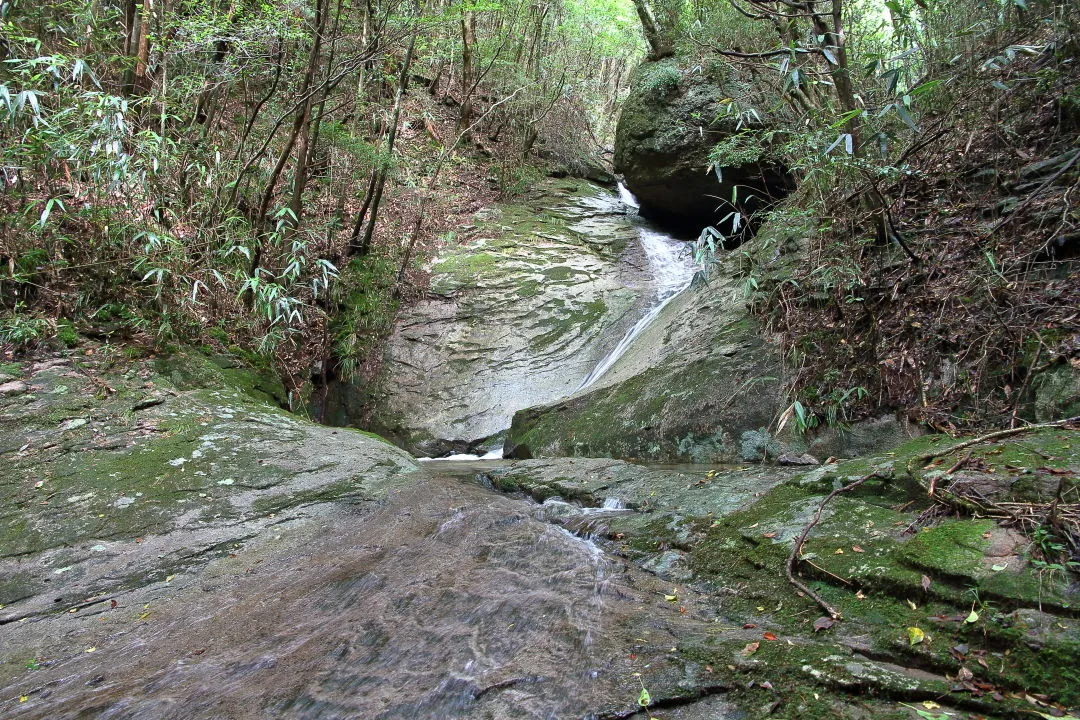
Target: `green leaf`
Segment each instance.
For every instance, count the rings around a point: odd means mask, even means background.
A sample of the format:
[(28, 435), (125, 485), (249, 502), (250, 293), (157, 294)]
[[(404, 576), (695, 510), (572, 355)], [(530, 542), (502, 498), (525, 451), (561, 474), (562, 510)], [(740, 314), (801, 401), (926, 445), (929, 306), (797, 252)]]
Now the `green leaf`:
[(66, 209), (62, 201), (58, 198), (49, 198), (39, 220), (39, 227), (44, 227), (53, 209), (54, 205), (58, 205), (61, 209), (66, 212)]
[(908, 93), (911, 98), (916, 98), (932, 90), (943, 82), (941, 79), (937, 79), (926, 82), (913, 89)]
[(979, 616), (976, 611), (972, 610), (966, 618), (964, 622), (971, 624), (976, 622), (979, 620)]
[(646, 688), (642, 687), (642, 688), (637, 701), (638, 705), (642, 707), (648, 707), (651, 703), (651, 697), (649, 693)]
[(925, 635), (924, 631), (917, 627), (908, 627), (907, 632), (909, 640), (909, 644), (912, 646), (925, 642)]
[(897, 103), (893, 105), (896, 112), (906, 125), (907, 124), (914, 132), (922, 132), (906, 109), (901, 104)]

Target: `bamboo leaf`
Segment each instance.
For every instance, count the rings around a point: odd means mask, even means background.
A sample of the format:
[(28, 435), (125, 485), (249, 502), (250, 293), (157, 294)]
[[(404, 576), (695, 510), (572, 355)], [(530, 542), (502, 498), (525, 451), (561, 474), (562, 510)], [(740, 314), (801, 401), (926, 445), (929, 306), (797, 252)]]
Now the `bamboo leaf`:
[(917, 133), (921, 131), (917, 124), (905, 108), (900, 104), (899, 103), (892, 105), (903, 122), (908, 125), (911, 129)]

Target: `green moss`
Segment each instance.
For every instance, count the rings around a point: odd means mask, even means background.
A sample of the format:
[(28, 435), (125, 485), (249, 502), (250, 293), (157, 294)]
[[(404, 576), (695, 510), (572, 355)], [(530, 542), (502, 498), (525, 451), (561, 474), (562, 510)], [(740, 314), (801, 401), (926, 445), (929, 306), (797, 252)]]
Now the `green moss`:
[(496, 255), (486, 252), (471, 253), (467, 251), (460, 251), (441, 260), (433, 266), (431, 274), (447, 276), (447, 279), (433, 278), (433, 286), (444, 287), (448, 282), (454, 287), (464, 287), (472, 285), (478, 280), (492, 276), (499, 265), (500, 261)]
[(0, 375), (6, 375), (14, 377), (18, 377), (22, 375), (23, 371), (23, 364), (19, 362), (10, 362), (6, 363), (0, 363)]
[(74, 324), (67, 320), (61, 320), (57, 322), (56, 333), (56, 339), (60, 341), (64, 346), (70, 349), (79, 344), (79, 336), (75, 329)]
[(961, 520), (947, 522), (919, 533), (905, 544), (902, 554), (903, 560), (916, 568), (932, 573), (939, 577), (962, 579), (984, 576), (988, 571), (983, 568), (983, 557), (991, 542), (983, 537), (993, 526), (992, 520)]
[(1075, 621), (1052, 620), (1048, 623), (1031, 614), (1020, 613), (996, 618), (991, 633), (991, 639), (996, 647), (1006, 647), (1010, 652), (1002, 653), (1000, 663), (996, 669), (1001, 680), (1010, 685), (1031, 692), (1048, 694), (1053, 699), (1070, 707), (1080, 706), (1080, 651), (1080, 632)]
[(396, 447), (386, 439), (376, 433), (370, 432), (356, 428), (343, 428), (344, 431), (355, 433), (372, 439), (384, 444)]
[(578, 275), (584, 275), (587, 273), (562, 265), (547, 268), (542, 272), (548, 280), (556, 282), (564, 282)]
[(231, 339), (228, 333), (222, 327), (210, 327), (206, 332), (209, 337), (227, 345)]
[(608, 306), (602, 298), (598, 298), (581, 306), (574, 311), (560, 316), (553, 316), (546, 319), (543, 324), (550, 329), (534, 338), (530, 341), (530, 348), (532, 352), (538, 353), (554, 345), (571, 334), (579, 334), (594, 326), (608, 315)]
[(285, 509), (324, 502), (333, 501), (344, 501), (354, 503), (359, 503), (373, 499), (372, 495), (365, 490), (359, 479), (349, 479), (340, 481), (314, 489), (282, 494), (273, 494), (261, 496), (254, 502), (253, 507), (254, 512), (261, 515), (273, 514)]
[(184, 390), (197, 389), (215, 389), (225, 387), (235, 388), (252, 398), (271, 405), (282, 406), (287, 404), (287, 394), (281, 380), (264, 365), (251, 365), (253, 360), (257, 362), (258, 358), (239, 358), (231, 356), (218, 356), (210, 357), (200, 352), (177, 350), (157, 357), (154, 362), (154, 369), (169, 380), (176, 388)]
[(543, 287), (538, 281), (532, 280), (525, 280), (518, 285), (516, 292), (520, 298), (526, 299), (538, 296), (543, 292)]

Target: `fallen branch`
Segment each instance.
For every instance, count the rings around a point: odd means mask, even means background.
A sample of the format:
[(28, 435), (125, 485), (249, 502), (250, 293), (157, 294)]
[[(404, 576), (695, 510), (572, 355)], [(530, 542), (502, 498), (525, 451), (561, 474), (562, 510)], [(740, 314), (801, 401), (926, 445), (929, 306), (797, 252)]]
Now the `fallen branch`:
[(928, 495), (943, 506), (975, 516), (983, 516), (996, 517), (1002, 514), (1011, 515), (1004, 504), (996, 503), (984, 497), (975, 498), (972, 491), (957, 491), (952, 488), (938, 488), (939, 481), (950, 476), (970, 460), (971, 452), (966, 453), (949, 469), (925, 482), (922, 472), (927, 462), (979, 444), (1038, 430), (1061, 427), (1080, 423), (1080, 415), (1057, 421), (1008, 429), (994, 432), (967, 440), (936, 451), (921, 454), (910, 459), (906, 466), (906, 473), (920, 486), (927, 490)]
[(795, 568), (809, 533), (820, 521), (822, 513), (825, 507), (832, 499), (861, 485), (868, 480), (875, 477), (886, 480), (891, 478), (879, 471), (875, 471), (833, 491), (822, 500), (810, 522), (806, 525), (799, 537), (796, 541), (787, 561), (785, 569), (788, 581), (801, 592), (815, 601), (834, 620), (842, 619), (840, 612), (833, 607), (816, 593), (803, 583), (795, 578)]
[(1033, 192), (1007, 215), (999, 220), (991, 229), (987, 235), (983, 238), (983, 243), (1002, 228), (1006, 223), (1014, 218), (1019, 216), (1020, 212), (1072, 166), (1080, 157), (1080, 151), (1077, 151), (1062, 167), (1049, 177)]
[[(971, 452), (969, 451), (962, 457), (940, 477), (950, 476), (965, 465), (970, 460)], [(931, 480), (928, 492), (928, 496), (933, 496), (935, 492), (938, 477), (936, 477)]]
[(925, 463), (936, 458), (945, 456), (962, 449), (986, 442), (1038, 430), (1065, 426), (1073, 424), (1080, 424), (1080, 416), (1051, 422), (997, 431), (961, 442), (946, 448), (913, 457), (907, 464), (907, 472), (919, 482), (922, 478), (915, 474), (914, 469), (916, 463)]

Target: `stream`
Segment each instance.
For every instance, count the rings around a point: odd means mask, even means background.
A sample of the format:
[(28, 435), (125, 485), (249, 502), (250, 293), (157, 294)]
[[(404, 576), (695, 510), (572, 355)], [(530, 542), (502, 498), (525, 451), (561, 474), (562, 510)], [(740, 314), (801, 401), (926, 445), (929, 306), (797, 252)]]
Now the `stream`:
[[(195, 354), (123, 360), (98, 348), (95, 352), (26, 362), (0, 407), (0, 717), (38, 720), (339, 719), (733, 720), (751, 717), (929, 717), (930, 701), (949, 717), (1008, 717), (1045, 690), (1075, 702), (1075, 651), (1080, 645), (1077, 593), (1024, 565), (1029, 540), (985, 520), (954, 520), (908, 534), (925, 512), (902, 482), (875, 481), (861, 458), (811, 469), (765, 465), (645, 465), (596, 456), (511, 460), (463, 454), (425, 462), (370, 433), (313, 423), (254, 398), (245, 375)], [(606, 373), (664, 305), (685, 288), (693, 271), (674, 240), (631, 220), (642, 250), (628, 244), (633, 264), (648, 265), (656, 282), (622, 306), (624, 325), (573, 325), (545, 367), (563, 368), (563, 349), (590, 348), (558, 385), (565, 396), (584, 373), (601, 394)], [(1063, 474), (1080, 465), (1074, 431), (1061, 429), (1025, 439), (1038, 459), (1023, 477), (1060, 490)], [(790, 547), (808, 536), (802, 579), (842, 609), (844, 621), (835, 623), (784, 575)], [(588, 249), (563, 289), (596, 283)], [(927, 446), (916, 445), (904, 456), (872, 460), (890, 473)], [(549, 205), (574, 216), (588, 197), (566, 196)], [(441, 307), (469, 309), (479, 293), (440, 298)], [(867, 485), (823, 507), (843, 483), (861, 478)], [(1001, 486), (1018, 485), (1016, 469), (997, 458)], [(439, 346), (418, 324), (410, 342)], [(621, 213), (604, 211), (603, 222), (626, 229)], [(425, 401), (432, 416), (446, 399), (434, 394)], [(962, 668), (987, 680), (964, 685)], [(563, 255), (566, 236), (548, 233)]]
[[(668, 303), (689, 286), (697, 269), (685, 248), (685, 243), (654, 227), (640, 217), (635, 217), (641, 244), (654, 278), (656, 287), (655, 297), (642, 316), (615, 346), (582, 381), (575, 392), (585, 389), (596, 383), (625, 353), (637, 338), (656, 318)], [(632, 193), (620, 184), (619, 188), (620, 198), (627, 207), (636, 211), (638, 204)]]
[[(644, 671), (654, 693), (676, 686), (701, 670), (686, 666), (673, 652), (683, 635), (707, 633), (713, 616), (694, 591), (682, 591), (682, 611), (664, 600), (672, 585), (604, 552), (591, 540), (571, 533), (565, 526), (593, 527), (607, 515), (627, 513), (615, 501), (595, 510), (552, 499), (542, 504), (493, 492), (475, 481), (476, 467), (437, 461), (384, 502), (361, 509), (333, 504), (317, 506), (281, 521), (270, 535), (250, 542), (200, 572), (171, 576), (166, 587), (122, 597), (114, 613), (82, 613), (83, 628), (56, 631), (78, 649), (35, 674), (43, 699), (23, 708), (18, 717), (179, 719), (186, 718), (432, 718), (617, 718), (633, 711)], [(718, 697), (665, 718), (725, 718)]]
[[(519, 493), (498, 492), (485, 477), (516, 467), (495, 451), (483, 457), (461, 454), (430, 462), (394, 481), (387, 493), (308, 503), (303, 492), (263, 520), (215, 521), (193, 511), (160, 539), (142, 538), (125, 551), (103, 543), (52, 584), (58, 596), (65, 581), (78, 583), (67, 595), (99, 597), (111, 583), (136, 583), (85, 609), (3, 626), (11, 647), (36, 648), (30, 656), (43, 659), (19, 718), (186, 718), (623, 718), (637, 713), (645, 676), (657, 698), (689, 693), (699, 703), (676, 703), (668, 718), (725, 718), (725, 705), (699, 667), (681, 660), (675, 650), (682, 637), (704, 635), (717, 616), (705, 599), (602, 549), (606, 521), (638, 514), (616, 495), (597, 499), (594, 507), (552, 495), (541, 502)], [(689, 284), (693, 271), (679, 243), (635, 218), (644, 261), (655, 280), (655, 294), (638, 321), (580, 385), (592, 385), (612, 366), (663, 305)], [(206, 499), (221, 493), (220, 466), (204, 454), (229, 433), (207, 434), (190, 461), (208, 462)], [(262, 441), (273, 463), (285, 452), (288, 466), (302, 469), (305, 455)], [(156, 562), (179, 556), (178, 569), (139, 575), (161, 545)], [(239, 410), (232, 404), (221, 410), (198, 409), (196, 416), (232, 419)], [(637, 490), (642, 491), (632, 466), (615, 462)], [(347, 468), (350, 456), (321, 450)], [(52, 560), (39, 561), (48, 583)], [(688, 486), (689, 479), (675, 473), (673, 483)], [(310, 432), (338, 433), (316, 425)], [(184, 457), (168, 464), (183, 470)]]

